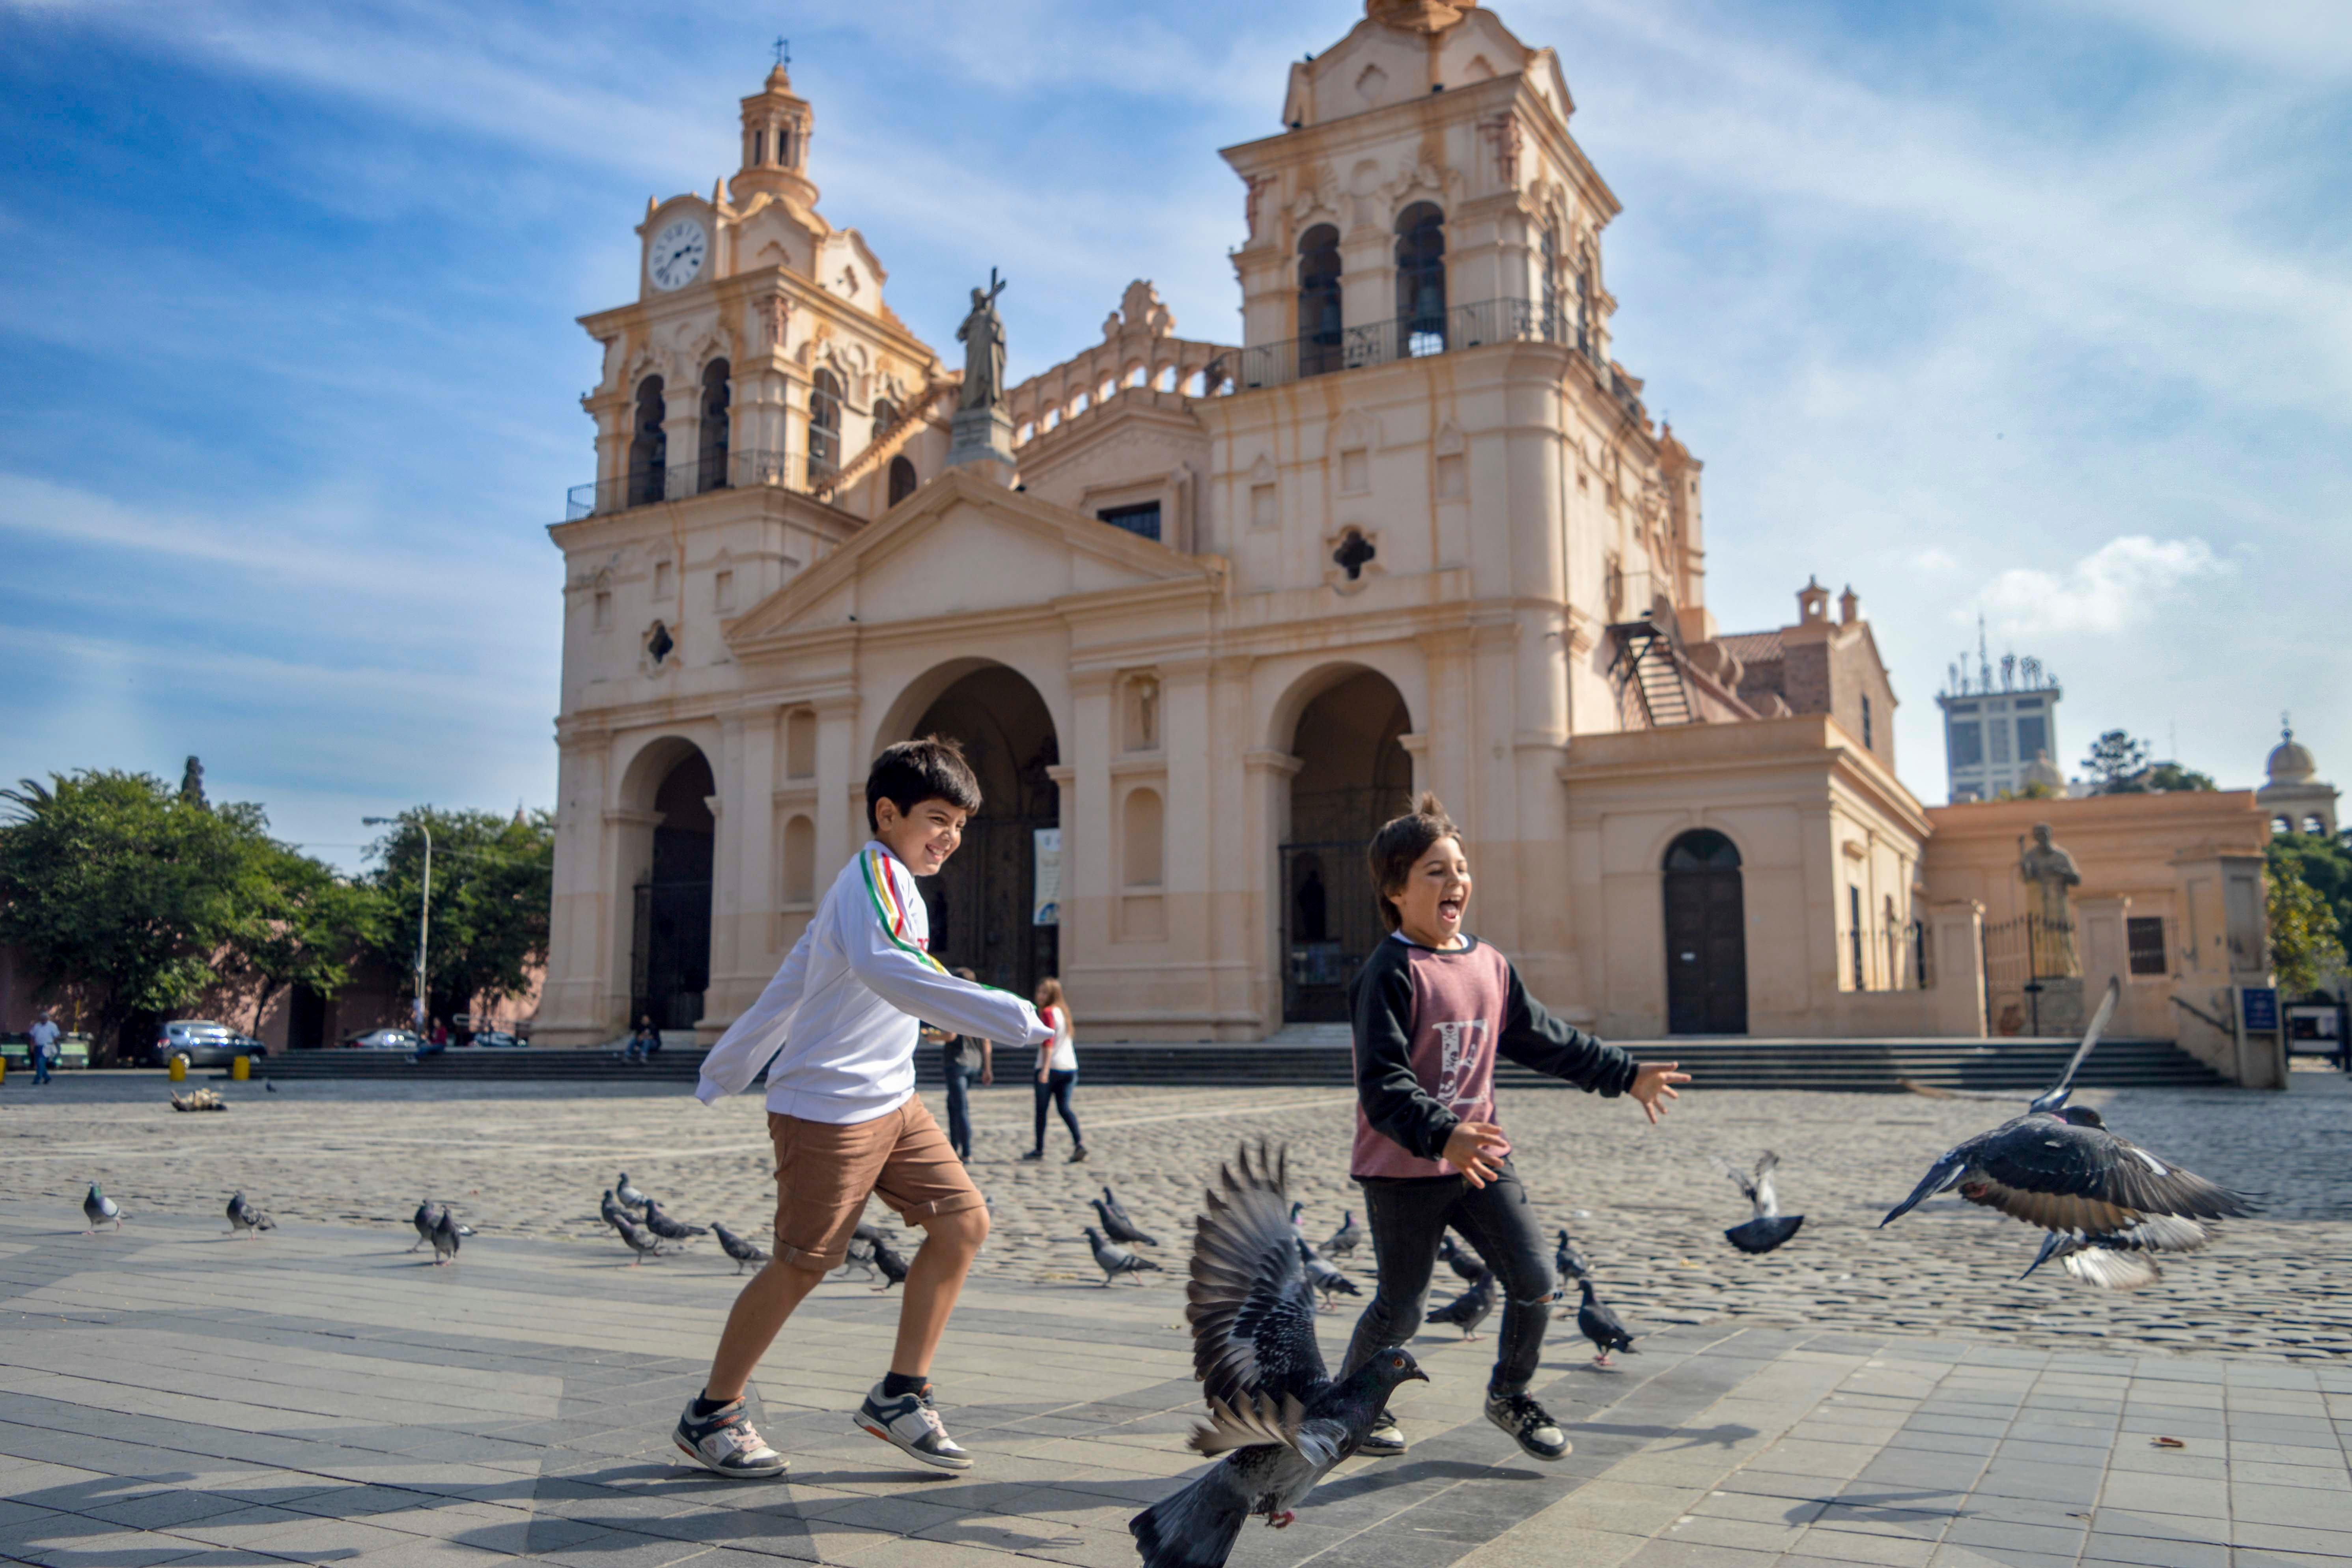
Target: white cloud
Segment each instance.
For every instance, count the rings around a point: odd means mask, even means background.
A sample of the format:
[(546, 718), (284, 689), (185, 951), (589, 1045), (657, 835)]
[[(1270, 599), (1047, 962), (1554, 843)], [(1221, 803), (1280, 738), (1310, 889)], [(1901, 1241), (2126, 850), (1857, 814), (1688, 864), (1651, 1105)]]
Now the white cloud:
[(1948, 573), (1958, 569), (1961, 563), (1952, 553), (1938, 546), (1929, 546), (1917, 552), (1914, 559), (1915, 567), (1922, 571), (1935, 573)]
[[(1995, 630), (2005, 636), (2082, 633), (2111, 636), (2144, 624), (2186, 584), (2231, 570), (2201, 539), (2158, 540), (2143, 534), (2116, 537), (2059, 574), (2032, 568), (2011, 568), (1996, 576), (1981, 595), (1982, 608)], [(1955, 611), (1955, 620), (1972, 620), (1971, 611)]]

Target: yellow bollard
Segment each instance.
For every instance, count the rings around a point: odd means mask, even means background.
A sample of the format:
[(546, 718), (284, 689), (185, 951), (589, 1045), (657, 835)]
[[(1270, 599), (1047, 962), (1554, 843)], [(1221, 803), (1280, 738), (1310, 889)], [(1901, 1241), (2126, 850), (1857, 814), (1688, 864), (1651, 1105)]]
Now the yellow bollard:
[(239, 1055), (233, 1059), (230, 1075), (233, 1080), (241, 1082), (249, 1080), (251, 1066), (250, 1057), (245, 1055)]
[(0, 1083), (5, 1083), (6, 1068), (6, 1063), (5, 1058), (0, 1058)]
[(168, 1068), (169, 1081), (175, 1083), (185, 1081), (187, 1075), (187, 1064), (185, 1057), (175, 1055), (170, 1058)]

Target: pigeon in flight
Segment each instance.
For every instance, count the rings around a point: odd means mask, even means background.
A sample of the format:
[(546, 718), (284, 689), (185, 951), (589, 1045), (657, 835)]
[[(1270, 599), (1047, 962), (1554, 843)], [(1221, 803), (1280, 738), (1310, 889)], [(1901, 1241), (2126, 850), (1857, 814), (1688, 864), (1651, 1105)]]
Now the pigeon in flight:
[(1088, 1226), (1084, 1229), (1084, 1237), (1089, 1243), (1094, 1258), (1105, 1275), (1103, 1284), (1107, 1289), (1117, 1277), (1124, 1275), (1139, 1276), (1141, 1272), (1160, 1270), (1159, 1265), (1105, 1237), (1096, 1227)]
[(636, 1267), (645, 1258), (667, 1256), (678, 1249), (666, 1245), (651, 1231), (625, 1215), (614, 1225), (621, 1238), (637, 1256), (632, 1259), (631, 1267)]
[(1593, 1281), (1587, 1276), (1579, 1281), (1581, 1296), (1578, 1317), (1579, 1330), (1598, 1348), (1593, 1365), (1606, 1367), (1612, 1351), (1636, 1353), (1633, 1337), (1612, 1309), (1598, 1299)]
[(226, 1215), (232, 1226), (231, 1235), (237, 1235), (274, 1229), (277, 1224), (272, 1217), (248, 1202), (242, 1191), (233, 1194), (226, 1206)]
[(1725, 1235), (1737, 1249), (1751, 1255), (1769, 1253), (1793, 1237), (1803, 1223), (1803, 1215), (1781, 1215), (1773, 1180), (1779, 1161), (1775, 1152), (1767, 1149), (1757, 1163), (1752, 1178), (1717, 1157), (1715, 1166), (1751, 1201), (1754, 1217), (1726, 1230)]
[(1495, 1276), (1490, 1272), (1485, 1272), (1461, 1294), (1453, 1300), (1427, 1313), (1424, 1321), (1431, 1323), (1447, 1323), (1459, 1327), (1465, 1342), (1477, 1338), (1475, 1330), (1493, 1310), (1495, 1303)]
[(1102, 1190), (1103, 1198), (1093, 1202), (1104, 1232), (1112, 1240), (1131, 1245), (1158, 1246), (1158, 1240), (1137, 1226), (1107, 1184)]
[(2251, 1199), (2177, 1166), (2108, 1130), (2097, 1110), (2063, 1105), (2025, 1114), (1958, 1145), (1937, 1161), (1908, 1197), (1889, 1211), (1882, 1226), (1937, 1193), (1956, 1189), (1962, 1197), (2053, 1233), (2028, 1271), (2054, 1257), (2062, 1259), (2070, 1275), (2103, 1289), (2132, 1289), (2158, 1278), (2149, 1252), (2194, 1250), (2210, 1239), (2200, 1222), (2251, 1214)]
[(682, 1241), (709, 1234), (708, 1227), (695, 1226), (677, 1220), (663, 1210), (657, 1203), (648, 1199), (645, 1205), (644, 1225), (658, 1237), (668, 1240)]
[(1438, 1255), (1465, 1284), (1475, 1284), (1482, 1276), (1491, 1272), (1479, 1254), (1457, 1242), (1454, 1234), (1449, 1231), (1441, 1235)]
[(121, 1226), (121, 1212), (118, 1204), (104, 1194), (99, 1184), (92, 1183), (81, 1205), (89, 1227), (84, 1234), (95, 1234), (100, 1226), (110, 1221), (118, 1232)]
[(412, 1223), (419, 1238), (407, 1251), (411, 1253), (431, 1244), (435, 1229), (443, 1212), (443, 1208), (427, 1199), (421, 1201), (412, 1218)]
[(1574, 1245), (1566, 1230), (1562, 1228), (1558, 1233), (1559, 1244), (1555, 1256), (1556, 1271), (1559, 1278), (1581, 1280), (1590, 1277), (1591, 1268), (1588, 1258)]
[(1235, 1164), (1224, 1165), (1196, 1225), (1186, 1315), (1193, 1334), (1195, 1375), (1202, 1381), (1210, 1418), (1189, 1440), (1193, 1450), (1219, 1460), (1192, 1482), (1130, 1520), (1144, 1568), (1219, 1568), (1227, 1562), (1245, 1519), (1255, 1514), (1283, 1529), (1322, 1476), (1355, 1451), (1402, 1382), (1428, 1379), (1404, 1348), (1382, 1350), (1339, 1383), (1329, 1377), (1316, 1340), (1314, 1303), (1293, 1226), (1286, 1215), (1286, 1157), (1244, 1145)]
[(1297, 1243), (1302, 1264), (1310, 1285), (1321, 1296), (1325, 1310), (1332, 1306), (1334, 1296), (1340, 1294), (1354, 1296), (1360, 1294), (1359, 1288), (1343, 1272), (1328, 1262), (1302, 1236)]
[(632, 1210), (643, 1210), (651, 1200), (630, 1182), (627, 1173), (620, 1172), (614, 1191), (619, 1202)]
[(735, 1234), (721, 1224), (714, 1221), (711, 1228), (726, 1255), (739, 1263), (738, 1275), (741, 1274), (745, 1266), (752, 1264), (764, 1264), (769, 1261), (769, 1254), (755, 1244)]
[(908, 1259), (878, 1237), (872, 1244), (873, 1265), (883, 1276), (883, 1283), (876, 1288), (882, 1292), (905, 1282), (910, 1268)]
[(435, 1254), (435, 1266), (454, 1262), (460, 1247), (460, 1237), (470, 1233), (470, 1229), (460, 1226), (447, 1207), (439, 1210), (431, 1239)]
[(1323, 1245), (1321, 1251), (1330, 1257), (1336, 1258), (1349, 1256), (1361, 1244), (1364, 1233), (1355, 1221), (1351, 1211), (1344, 1210), (1342, 1224)]

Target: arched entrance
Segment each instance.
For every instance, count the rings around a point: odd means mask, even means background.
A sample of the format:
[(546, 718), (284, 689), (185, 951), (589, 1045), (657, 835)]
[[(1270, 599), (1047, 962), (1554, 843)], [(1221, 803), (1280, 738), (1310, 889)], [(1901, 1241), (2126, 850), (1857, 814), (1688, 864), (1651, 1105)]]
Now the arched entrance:
[(1058, 909), (1039, 910), (1037, 880), (1041, 850), (1057, 865), (1059, 827), (1058, 788), (1047, 771), (1060, 763), (1055, 725), (1043, 699), (1027, 680), (1008, 667), (989, 665), (966, 674), (940, 694), (911, 728), (910, 736), (939, 734), (959, 740), (981, 784), (983, 805), (967, 826), (961, 847), (939, 875), (922, 883), (931, 931), (930, 952), (949, 967), (971, 967), (986, 983), (1029, 996), (1039, 979), (1058, 968)]
[(1408, 809), (1412, 782), (1412, 762), (1400, 739), (1411, 727), (1404, 699), (1383, 675), (1360, 670), (1328, 688), (1307, 704), (1297, 721), (1290, 751), (1303, 764), (1290, 783), (1290, 831), (1279, 852), (1285, 963), (1283, 1009), (1285, 1022), (1340, 1022), (1348, 1018), (1347, 985), (1385, 933), (1374, 899), (1366, 857), (1368, 841), (1382, 822)]
[(1745, 1034), (1747, 1030), (1743, 888), (1739, 851), (1725, 835), (1711, 829), (1696, 829), (1679, 836), (1669, 847), (1664, 860), (1663, 883), (1667, 968), (1667, 1029), (1674, 1035)]
[(715, 822), (707, 801), (716, 793), (712, 772), (701, 751), (688, 746), (654, 791), (653, 809), (660, 818), (652, 830), (652, 852), (645, 878), (635, 885), (632, 952), (630, 1023), (649, 1015), (658, 1029), (691, 1029), (701, 1016), (709, 972)]

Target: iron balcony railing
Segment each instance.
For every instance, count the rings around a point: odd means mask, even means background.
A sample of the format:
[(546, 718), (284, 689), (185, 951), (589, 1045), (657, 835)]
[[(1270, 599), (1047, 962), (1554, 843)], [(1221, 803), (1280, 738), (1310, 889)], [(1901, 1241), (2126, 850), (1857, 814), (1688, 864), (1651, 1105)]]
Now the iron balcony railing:
[[(1308, 377), (1503, 342), (1549, 342), (1592, 353), (1591, 342), (1570, 312), (1545, 309), (1528, 299), (1505, 298), (1449, 307), (1442, 313), (1393, 318), (1354, 327), (1345, 327), (1241, 350), (1237, 391), (1287, 384)], [(1612, 366), (1595, 363), (1612, 396), (1638, 417), (1639, 398)]]
[(686, 464), (636, 468), (617, 477), (572, 488), (567, 496), (566, 521), (667, 500), (677, 500), (722, 489), (791, 486), (801, 474), (791, 457), (783, 452), (747, 450), (726, 453)]

